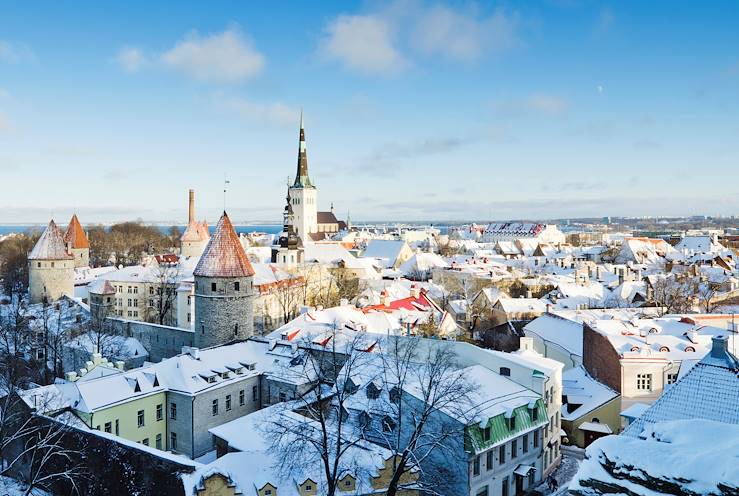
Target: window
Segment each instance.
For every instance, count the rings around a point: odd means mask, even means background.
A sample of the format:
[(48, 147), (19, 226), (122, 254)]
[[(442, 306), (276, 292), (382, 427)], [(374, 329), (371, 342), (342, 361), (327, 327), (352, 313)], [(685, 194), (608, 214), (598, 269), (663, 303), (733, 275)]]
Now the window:
[(231, 409), (231, 395), (226, 395), (225, 404), (226, 411), (230, 411)]
[(138, 294), (138, 287), (133, 287), (133, 294)]
[(257, 386), (253, 386), (252, 389), (252, 401), (257, 401), (258, 397), (258, 388)]
[(281, 402), (285, 402), (286, 400), (286, 394), (284, 392), (280, 392), (279, 395), (279, 401)]
[(239, 391), (239, 405), (242, 406), (245, 404), (245, 393), (243, 389)]
[(154, 290), (153, 286), (150, 286), (149, 289), (149, 295), (153, 295), (154, 294)]
[(514, 439), (511, 443), (511, 459), (515, 459), (518, 455), (517, 450), (518, 452), (517, 446), (518, 448), (518, 440)]
[(509, 430), (515, 430), (516, 428), (516, 423), (515, 412), (511, 417), (507, 419), (507, 422)]
[(476, 496), (488, 496), (488, 487), (486, 486), (476, 492)]
[(177, 419), (177, 407), (176, 403), (172, 402), (170, 405), (170, 419), (175, 420)]
[(493, 469), (494, 463), (494, 452), (493, 450), (489, 450), (486, 454), (486, 470), (489, 471)]
[(144, 426), (145, 425), (145, 421), (144, 410), (139, 410), (138, 412), (137, 419), (138, 427), (140, 428)]
[(156, 407), (156, 419), (157, 421), (161, 421), (163, 418), (163, 406), (162, 404), (158, 404)]
[(212, 415), (214, 416), (218, 415), (218, 399), (214, 399), (213, 401), (212, 399)]
[(637, 390), (647, 391), (651, 391), (652, 387), (652, 374), (637, 374)]
[(510, 368), (506, 367), (500, 367), (499, 371), (499, 375), (508, 377), (511, 375), (511, 371)]
[(107, 433), (112, 433), (112, 423), (110, 422), (106, 422), (104, 425), (104, 431)]
[(527, 453), (528, 453), (528, 434), (525, 434), (522, 438), (522, 450), (524, 454)]
[(138, 299), (133, 299), (133, 305), (134, 307), (138, 307)]
[(132, 288), (131, 286), (127, 286), (127, 291), (130, 295), (132, 292)]
[(668, 373), (667, 376), (667, 384), (674, 384), (676, 381), (677, 383), (678, 374), (676, 373)]
[(217, 286), (215, 282), (211, 283), (211, 290), (212, 292), (216, 292), (217, 288)]
[[(389, 432), (393, 431), (395, 427), (395, 423), (390, 417), (386, 416), (385, 418), (384, 416), (382, 423), (384, 433), (385, 432)], [(479, 460), (478, 458), (478, 462), (479, 464)]]
[(177, 436), (175, 432), (171, 432), (170, 435), (170, 449), (174, 452), (177, 448)]
[(530, 413), (532, 421), (533, 422), (537, 422), (538, 420), (538, 409), (536, 405), (535, 404), (534, 408), (530, 409)]
[(128, 298), (127, 303), (129, 307), (132, 306), (132, 301), (134, 301), (130, 298)]
[(234, 336), (238, 336), (238, 323), (236, 323), (234, 327)]
[(157, 433), (159, 434), (156, 434), (155, 442), (155, 446), (156, 448), (161, 450), (162, 448), (162, 437), (161, 433)]
[(115, 422), (115, 435), (119, 435), (119, 419), (116, 419)]
[(491, 430), (489, 426), (488, 426), (483, 429), (482, 430), (482, 437), (484, 441), (489, 441), (491, 438)]
[(539, 431), (537, 430), (533, 432), (533, 444), (534, 448), (538, 448), (539, 446)]
[(239, 281), (235, 281), (237, 282), (234, 282), (234, 291), (237, 291), (237, 293), (240, 289), (240, 285)]
[(500, 464), (504, 464), (506, 461), (506, 454), (505, 445), (501, 445), (499, 449), (499, 462)]
[(142, 440), (142, 444), (146, 446), (149, 446), (149, 438), (145, 438)]
[(509, 479), (508, 477), (504, 477), (502, 481), (501, 491), (501, 495), (504, 496), (509, 496)]
[(480, 457), (476, 455), (473, 461), (473, 475), (476, 476), (480, 475)]

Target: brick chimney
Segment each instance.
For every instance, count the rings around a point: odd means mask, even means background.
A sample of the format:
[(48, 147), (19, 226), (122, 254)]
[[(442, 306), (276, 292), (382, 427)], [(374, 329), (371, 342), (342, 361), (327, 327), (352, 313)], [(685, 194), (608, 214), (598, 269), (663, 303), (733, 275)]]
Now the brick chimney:
[(194, 222), (195, 220), (195, 193), (193, 189), (189, 189), (189, 197), (188, 218), (188, 222), (189, 224)]

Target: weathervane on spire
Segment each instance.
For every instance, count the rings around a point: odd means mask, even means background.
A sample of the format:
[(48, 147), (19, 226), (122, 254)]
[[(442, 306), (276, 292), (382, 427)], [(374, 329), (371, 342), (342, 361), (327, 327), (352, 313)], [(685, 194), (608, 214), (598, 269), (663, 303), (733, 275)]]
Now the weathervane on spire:
[(230, 183), (225, 174), (224, 175), (224, 179), (223, 198), (223, 208), (224, 214), (226, 211), (226, 201), (227, 187)]

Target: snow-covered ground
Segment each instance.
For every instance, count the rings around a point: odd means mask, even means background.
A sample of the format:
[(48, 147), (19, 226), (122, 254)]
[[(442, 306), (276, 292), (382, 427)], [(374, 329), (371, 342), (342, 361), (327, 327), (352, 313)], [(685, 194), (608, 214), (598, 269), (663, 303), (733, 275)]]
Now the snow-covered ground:
[[(20, 496), (26, 494), (26, 486), (23, 484), (9, 477), (0, 476), (0, 495), (5, 496)], [(51, 493), (40, 490), (33, 490), (31, 494), (34, 496), (52, 496)]]
[(571, 453), (562, 450), (562, 460), (559, 466), (553, 474), (558, 484), (558, 489), (552, 492), (548, 487), (546, 482), (544, 482), (535, 489), (544, 495), (563, 495), (567, 494), (567, 490), (569, 483), (577, 472), (581, 461), (579, 456), (575, 456)]

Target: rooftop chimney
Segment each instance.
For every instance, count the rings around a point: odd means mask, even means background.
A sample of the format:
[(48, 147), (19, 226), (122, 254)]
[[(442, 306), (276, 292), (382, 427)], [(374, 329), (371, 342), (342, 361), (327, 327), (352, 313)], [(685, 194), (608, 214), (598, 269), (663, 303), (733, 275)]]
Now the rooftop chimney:
[(188, 219), (188, 223), (193, 223), (195, 220), (195, 193), (193, 189), (189, 189), (189, 198)]
[(717, 358), (722, 358), (726, 356), (728, 352), (728, 338), (725, 336), (719, 335), (721, 336), (713, 336), (712, 341), (711, 356)]

